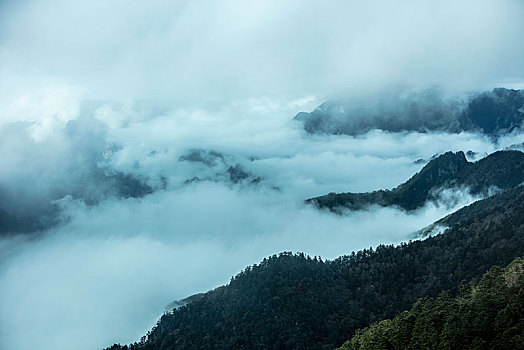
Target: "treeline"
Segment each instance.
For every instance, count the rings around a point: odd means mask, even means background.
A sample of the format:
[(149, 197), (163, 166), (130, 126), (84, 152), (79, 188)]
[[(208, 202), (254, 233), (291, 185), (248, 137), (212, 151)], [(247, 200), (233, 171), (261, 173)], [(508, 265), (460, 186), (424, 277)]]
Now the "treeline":
[(476, 162), (468, 162), (463, 152), (452, 153), (448, 152), (432, 160), (419, 172), (404, 183), (391, 190), (382, 190), (365, 193), (334, 193), (309, 199), (305, 201), (314, 205), (319, 208), (325, 208), (337, 213), (342, 213), (346, 210), (360, 210), (365, 209), (371, 205), (388, 206), (394, 206), (409, 211), (417, 209), (423, 206), (429, 201), (434, 201), (438, 199), (439, 190), (443, 188), (468, 188), (473, 195), (483, 194), (487, 195), (491, 188), (502, 190), (514, 188), (524, 182), (524, 153), (519, 151), (498, 151)]
[[(524, 255), (524, 188), (520, 187), (489, 199), (489, 207), (480, 201), (451, 215), (448, 219), (453, 226), (443, 234), (397, 246), (380, 246), (375, 249), (366, 249), (330, 262), (300, 254), (284, 253), (270, 257), (235, 276), (227, 286), (220, 287), (163, 316), (154, 328), (140, 342), (127, 346), (114, 345), (112, 349), (332, 349), (340, 346), (358, 330), (378, 321), (394, 317), (401, 312), (410, 308), (417, 299), (428, 296), (435, 298), (443, 289), (455, 293), (461, 281), (479, 277), (494, 265), (504, 266), (517, 257)], [(463, 213), (474, 212), (473, 218)]]
[(343, 345), (339, 350), (356, 350), (397, 349), (401, 350), (420, 349), (524, 349), (524, 260), (518, 258), (505, 268), (493, 267), (478, 281), (460, 284), (458, 293), (443, 292), (436, 298), (426, 297), (418, 300), (410, 310), (403, 312), (394, 318), (375, 323), (367, 328), (357, 331), (355, 336)]

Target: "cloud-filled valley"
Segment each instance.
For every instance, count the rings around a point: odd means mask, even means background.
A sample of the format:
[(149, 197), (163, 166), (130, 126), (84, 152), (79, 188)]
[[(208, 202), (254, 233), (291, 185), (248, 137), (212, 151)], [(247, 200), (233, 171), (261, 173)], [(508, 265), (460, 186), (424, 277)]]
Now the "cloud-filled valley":
[[(501, 138), (496, 142), (482, 134), (392, 133), (376, 130), (359, 137), (340, 135), (314, 136), (306, 134), (291, 118), (303, 106), (250, 100), (216, 111), (169, 111), (159, 116), (137, 116), (123, 125), (110, 125), (99, 115), (115, 113), (110, 104), (103, 104), (89, 116), (81, 112), (70, 120), (53, 124), (47, 138), (34, 139), (29, 131), (49, 126), (37, 123), (9, 123), (2, 126), (22, 148), (16, 152), (9, 152), (10, 144), (4, 139), (4, 158), (12, 164), (29, 164), (26, 168), (11, 166), (3, 176), (3, 185), (11, 191), (22, 209), (33, 203), (55, 207), (58, 222), (43, 232), (3, 238), (1, 247), (3, 258), (0, 278), (4, 287), (1, 296), (3, 342), (7, 347), (28, 346), (43, 342), (49, 347), (66, 344), (58, 333), (56, 339), (49, 335), (49, 327), (58, 327), (72, 335), (71, 342), (83, 339), (87, 348), (117, 342), (134, 341), (154, 324), (168, 302), (224, 284), (245, 266), (279, 251), (298, 251), (329, 258), (379, 244), (396, 243), (414, 238), (414, 233), (474, 199), (465, 189), (449, 192), (454, 201), (443, 198), (440, 206), (431, 203), (411, 214), (392, 208), (373, 208), (344, 216), (319, 211), (303, 202), (306, 198), (334, 191), (360, 192), (393, 187), (408, 179), (436, 154), (450, 150), (472, 150), (481, 157), (515, 143), (521, 134), (512, 134)], [(137, 180), (152, 190), (139, 196), (125, 196), (109, 186), (118, 186), (119, 182), (107, 182), (116, 172)], [(232, 181), (226, 170), (237, 165), (258, 182), (248, 179)], [(34, 333), (20, 344), (20, 335), (28, 326)], [(41, 319), (24, 310), (36, 310)], [(216, 126), (201, 130), (203, 124)]]

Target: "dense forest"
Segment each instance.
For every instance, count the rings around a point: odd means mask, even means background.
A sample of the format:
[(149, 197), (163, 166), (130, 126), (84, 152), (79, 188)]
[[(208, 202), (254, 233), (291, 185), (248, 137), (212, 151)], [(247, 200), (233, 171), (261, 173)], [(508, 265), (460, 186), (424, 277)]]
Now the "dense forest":
[(396, 206), (408, 211), (418, 209), (429, 201), (434, 201), (438, 199), (439, 190), (446, 188), (468, 188), (471, 194), (477, 195), (482, 194), (487, 195), (491, 189), (505, 190), (518, 186), (524, 182), (524, 153), (519, 151), (498, 151), (476, 162), (468, 162), (463, 152), (447, 152), (432, 160), (419, 172), (406, 182), (391, 190), (382, 190), (366, 193), (343, 193), (339, 194), (331, 193), (327, 195), (309, 199), (305, 201), (321, 208), (325, 208), (337, 213), (342, 213), (346, 210), (362, 210), (371, 205), (388, 206)]
[(412, 349), (524, 349), (524, 260), (517, 258), (505, 268), (493, 267), (478, 281), (474, 280), (460, 285), (457, 293), (443, 292), (436, 298), (427, 297), (419, 299), (409, 311), (405, 311), (394, 318), (378, 322), (365, 329), (357, 331), (354, 337), (343, 345), (339, 350)]
[(153, 329), (138, 343), (123, 346), (116, 344), (109, 349), (332, 349), (340, 346), (354, 335), (355, 331), (378, 321), (394, 317), (401, 312), (407, 310), (421, 297), (437, 297), (444, 289), (455, 294), (461, 281), (480, 277), (494, 265), (505, 266), (514, 259), (524, 255), (524, 187), (521, 186), (460, 210), (446, 219), (452, 226), (443, 234), (395, 246), (380, 246), (352, 253), (332, 261), (324, 261), (320, 258), (286, 252), (266, 258), (259, 264), (249, 267), (233, 278), (230, 283), (202, 295), (164, 315)]

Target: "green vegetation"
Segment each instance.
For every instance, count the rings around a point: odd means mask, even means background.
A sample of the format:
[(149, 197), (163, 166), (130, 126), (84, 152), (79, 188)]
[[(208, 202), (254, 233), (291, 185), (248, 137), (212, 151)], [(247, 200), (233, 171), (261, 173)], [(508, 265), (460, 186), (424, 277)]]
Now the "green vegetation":
[[(378, 321), (394, 317), (401, 312), (409, 309), (417, 299), (428, 296), (436, 297), (443, 289), (455, 293), (461, 281), (480, 277), (494, 265), (506, 265), (517, 257), (524, 256), (524, 187), (517, 188), (488, 199), (489, 206), (480, 201), (450, 216), (447, 222), (453, 226), (444, 233), (427, 239), (397, 246), (380, 246), (375, 249), (367, 249), (329, 262), (299, 254), (284, 253), (265, 259), (260, 264), (249, 267), (232, 279), (228, 285), (215, 289), (164, 315), (154, 328), (138, 343), (127, 346), (114, 345), (111, 349), (330, 349), (341, 346), (355, 331)], [(476, 213), (471, 218), (467, 213)]]
[(309, 199), (305, 202), (313, 204), (319, 208), (325, 208), (340, 214), (347, 210), (360, 210), (365, 209), (371, 205), (388, 206), (396, 206), (408, 211), (418, 209), (429, 201), (436, 200), (439, 192), (442, 188), (467, 187), (473, 195), (482, 194), (487, 195), (491, 187), (503, 190), (514, 188), (524, 182), (524, 153), (519, 151), (498, 151), (476, 162), (468, 162), (463, 152), (452, 153), (448, 152), (430, 161), (425, 167), (406, 182), (391, 190), (383, 190), (367, 193), (343, 193), (339, 194), (331, 193), (327, 195)]
[(342, 346), (340, 350), (413, 349), (524, 349), (524, 260), (517, 258), (505, 268), (493, 267), (477, 281), (461, 284), (457, 295), (444, 291), (436, 298), (420, 298), (409, 311), (403, 312), (391, 320), (384, 320), (362, 330), (357, 331), (354, 337)]

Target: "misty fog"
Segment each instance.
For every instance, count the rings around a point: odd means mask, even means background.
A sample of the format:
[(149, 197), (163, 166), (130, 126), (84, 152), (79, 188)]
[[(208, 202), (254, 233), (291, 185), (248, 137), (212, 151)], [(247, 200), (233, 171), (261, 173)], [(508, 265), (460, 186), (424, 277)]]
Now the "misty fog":
[(438, 86), (446, 96), (461, 96), (499, 86), (514, 88), (524, 87), (524, 51), (519, 40), (524, 28), (524, 6), (520, 1), (409, 2), (395, 4), (384, 1), (315, 3), (268, 1), (240, 2), (156, 1), (147, 6), (120, 1), (82, 3), (65, 0), (0, 3), (0, 208), (16, 216), (46, 218), (47, 225), (38, 232), (0, 235), (0, 348), (89, 349), (136, 341), (154, 325), (170, 302), (220, 286), (247, 266), (280, 251), (300, 252), (329, 259), (361, 249), (416, 239), (414, 233), (475, 199), (466, 188), (446, 189), (439, 200), (411, 213), (391, 208), (374, 207), (340, 216), (303, 203), (305, 199), (333, 192), (362, 192), (395, 187), (411, 177), (436, 155), (449, 151), (472, 151), (470, 160), (477, 160), (497, 150), (522, 144), (523, 136), (520, 129), (496, 139), (477, 133), (410, 132), (393, 133), (374, 129), (360, 136), (308, 134), (294, 117), (298, 112), (311, 112), (330, 97), (357, 97), (401, 84), (417, 90)]

